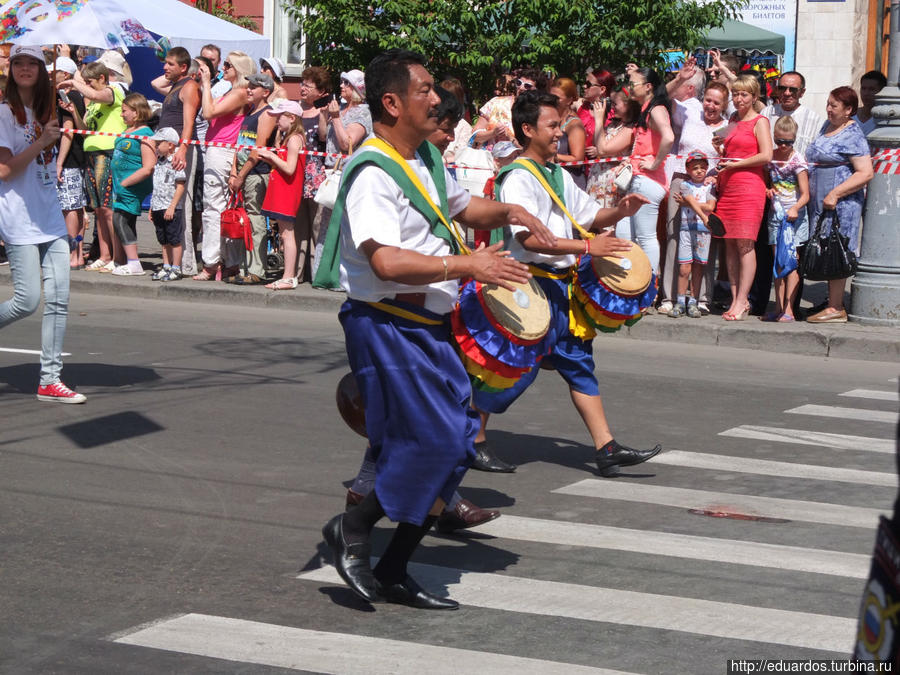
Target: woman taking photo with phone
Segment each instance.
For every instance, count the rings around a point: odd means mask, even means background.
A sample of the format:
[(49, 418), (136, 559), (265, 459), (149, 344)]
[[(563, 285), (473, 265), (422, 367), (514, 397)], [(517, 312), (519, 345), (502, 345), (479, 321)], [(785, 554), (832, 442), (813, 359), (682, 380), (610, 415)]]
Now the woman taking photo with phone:
[(665, 87), (656, 71), (648, 68), (638, 68), (631, 71), (629, 88), (631, 98), (639, 104), (640, 110), (634, 130), (633, 150), (630, 160), (634, 174), (628, 191), (643, 195), (651, 201), (643, 205), (636, 214), (619, 222), (616, 229), (616, 236), (638, 243), (649, 258), (654, 273), (658, 274), (660, 249), (656, 234), (659, 205), (666, 196), (668, 182), (664, 169), (665, 159), (674, 142), (674, 134), (670, 123), (669, 102)]
[(53, 112), (53, 92), (40, 47), (17, 46), (11, 49), (9, 78), (4, 93), (4, 102), (0, 107), (0, 239), (5, 240), (14, 289), (13, 297), (0, 305), (0, 328), (34, 313), (40, 304), (42, 279), (45, 304), (42, 325), (40, 381), (37, 392), (37, 400), (66, 403), (84, 403), (87, 397), (69, 389), (61, 380), (63, 342), (66, 326), (69, 295), (69, 245), (67, 232), (56, 190), (55, 142), (60, 138), (59, 124)]

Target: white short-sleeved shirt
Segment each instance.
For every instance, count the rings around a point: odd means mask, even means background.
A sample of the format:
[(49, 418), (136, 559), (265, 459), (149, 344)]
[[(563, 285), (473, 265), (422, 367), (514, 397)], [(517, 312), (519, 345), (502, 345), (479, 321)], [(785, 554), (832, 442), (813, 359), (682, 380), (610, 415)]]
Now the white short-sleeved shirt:
[[(56, 188), (56, 163), (55, 156), (45, 164), (40, 163), (40, 156), (10, 180), (0, 182), (0, 238), (7, 243), (15, 245), (39, 244), (66, 236), (67, 232)], [(0, 147), (9, 149), (14, 156), (23, 152), (37, 139), (38, 134), (31, 109), (26, 108), (26, 125), (19, 125), (8, 105), (0, 104)]]
[[(511, 171), (503, 178), (500, 195), (501, 202), (520, 205), (546, 225), (558, 238), (574, 239), (573, 227), (567, 216), (556, 205), (549, 194), (533, 175), (524, 169), (516, 169)], [(576, 185), (568, 172), (563, 171), (563, 194), (566, 207), (579, 224), (589, 229), (601, 207), (591, 196)], [(561, 269), (570, 267), (576, 263), (576, 255), (554, 255), (538, 253), (526, 250), (515, 237), (519, 233), (529, 231), (525, 227), (511, 224), (510, 229), (513, 236), (508, 246), (513, 257), (520, 262), (542, 264)]]
[[(440, 314), (446, 314), (453, 309), (458, 297), (458, 280), (451, 280), (419, 286), (409, 285), (379, 279), (372, 269), (368, 259), (359, 246), (370, 239), (382, 245), (394, 246), (432, 256), (451, 255), (451, 249), (446, 241), (432, 233), (430, 224), (420, 212), (412, 206), (396, 182), (382, 168), (369, 164), (358, 169), (351, 178), (352, 183), (347, 193), (344, 215), (341, 224), (341, 255), (340, 270), (341, 284), (350, 298), (370, 302), (393, 298), (400, 293), (426, 293), (425, 309)], [(446, 170), (445, 174), (449, 211), (452, 218), (467, 207), (472, 196), (456, 183)], [(417, 154), (416, 159), (407, 162), (419, 177), (436, 205), (440, 203), (437, 188), (425, 165)]]
[(761, 114), (770, 121), (770, 131), (774, 140), (774, 128), (776, 120), (783, 116), (791, 116), (798, 126), (795, 142), (793, 147), (795, 151), (805, 158), (806, 152), (809, 146), (818, 134), (823, 122), (822, 117), (811, 109), (802, 104), (792, 111), (785, 111), (780, 104), (776, 103), (765, 107)]
[(715, 158), (718, 154), (712, 143), (713, 132), (723, 128), (728, 124), (728, 120), (724, 118), (716, 125), (707, 125), (704, 119), (702, 104), (697, 99), (691, 98), (697, 105), (677, 102), (673, 119), (680, 119), (681, 127), (679, 139), (672, 152), (680, 157), (668, 156), (665, 165), (666, 173), (670, 180), (675, 173), (685, 173), (685, 156), (693, 151), (703, 152), (709, 159), (709, 169), (714, 168), (717, 163)]

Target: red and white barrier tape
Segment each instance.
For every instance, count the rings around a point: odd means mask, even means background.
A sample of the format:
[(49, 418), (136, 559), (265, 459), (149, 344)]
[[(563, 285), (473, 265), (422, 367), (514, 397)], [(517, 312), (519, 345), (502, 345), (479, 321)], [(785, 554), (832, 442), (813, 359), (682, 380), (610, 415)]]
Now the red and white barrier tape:
[[(238, 150), (248, 149), (253, 150), (265, 149), (274, 152), (279, 149), (276, 147), (256, 146), (255, 144), (238, 144), (213, 141), (211, 142), (195, 140), (190, 140), (188, 144), (205, 147), (228, 148)], [(122, 138), (126, 138), (138, 140), (147, 140), (149, 137), (145, 135), (118, 133), (96, 131), (77, 129), (62, 129), (63, 133), (69, 133), (87, 136), (100, 136)], [(305, 150), (300, 152), (303, 154), (321, 157), (341, 157), (344, 155), (339, 154)]]
[[(874, 169), (876, 173), (887, 174), (900, 174), (900, 148), (879, 149), (873, 156)], [(226, 148), (238, 150), (266, 149), (274, 152), (279, 149), (275, 147), (264, 147), (247, 144), (240, 144), (191, 140), (190, 144), (205, 147)], [(144, 135), (104, 132), (78, 129), (62, 129), (63, 132), (87, 136), (92, 135), (142, 140), (149, 138)], [(632, 159), (632, 155), (591, 159), (571, 162), (559, 162), (560, 166), (566, 167), (592, 165), (602, 163), (616, 163)], [(338, 153), (328, 153), (316, 151), (303, 150), (299, 153), (309, 156), (339, 158), (348, 156)], [(488, 171), (488, 169), (450, 163), (447, 168)], [(719, 161), (723, 160), (734, 161), (741, 158), (711, 157), (708, 159)], [(689, 155), (671, 154), (666, 158), (686, 159)], [(641, 158), (636, 154), (633, 158)], [(811, 167), (817, 163), (809, 163)]]

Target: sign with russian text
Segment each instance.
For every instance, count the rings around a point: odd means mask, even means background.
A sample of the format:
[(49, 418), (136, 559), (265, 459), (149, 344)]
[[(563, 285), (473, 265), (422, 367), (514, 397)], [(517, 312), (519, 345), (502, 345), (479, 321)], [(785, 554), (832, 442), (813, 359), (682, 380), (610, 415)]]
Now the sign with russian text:
[(795, 65), (796, 29), (797, 11), (798, 7), (797, 0), (750, 0), (746, 6), (741, 12), (743, 22), (785, 36), (785, 51), (783, 63), (783, 70), (793, 70)]

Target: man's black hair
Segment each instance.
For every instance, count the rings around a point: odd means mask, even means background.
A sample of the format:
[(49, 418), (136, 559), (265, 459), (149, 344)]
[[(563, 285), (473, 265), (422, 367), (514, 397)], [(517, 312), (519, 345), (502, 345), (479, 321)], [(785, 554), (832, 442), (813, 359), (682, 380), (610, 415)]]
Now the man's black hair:
[(884, 88), (887, 84), (887, 79), (885, 75), (881, 72), (877, 70), (872, 70), (867, 72), (861, 76), (860, 81), (866, 80), (870, 80), (876, 82), (879, 89)]
[(799, 77), (801, 81), (801, 88), (805, 89), (806, 85), (805, 77), (800, 73), (796, 71), (787, 71), (780, 74), (778, 81), (779, 85), (782, 78), (787, 75), (790, 75)]
[(463, 107), (457, 97), (439, 85), (435, 85), (435, 91), (440, 98), (440, 102), (436, 108), (438, 121), (439, 125), (445, 121), (450, 121), (454, 126), (459, 122), (462, 117), (464, 112)]
[(515, 99), (512, 108), (512, 120), (513, 128), (516, 139), (521, 146), (526, 147), (529, 140), (525, 135), (522, 128), (525, 123), (536, 128), (542, 107), (548, 107), (557, 108), (559, 100), (557, 96), (536, 90), (525, 91)]
[(369, 64), (365, 72), (366, 101), (369, 106), (371, 117), (374, 122), (380, 121), (384, 111), (381, 99), (387, 93), (395, 93), (404, 98), (407, 94), (410, 82), (409, 66), (417, 65), (426, 66), (427, 60), (422, 54), (397, 48), (388, 50), (374, 58)]

